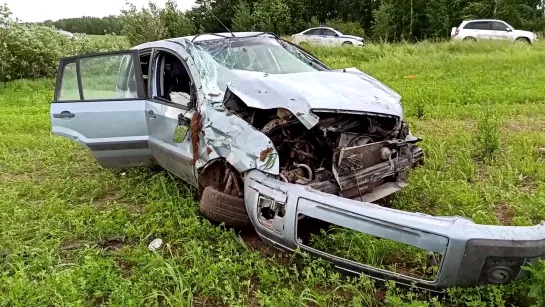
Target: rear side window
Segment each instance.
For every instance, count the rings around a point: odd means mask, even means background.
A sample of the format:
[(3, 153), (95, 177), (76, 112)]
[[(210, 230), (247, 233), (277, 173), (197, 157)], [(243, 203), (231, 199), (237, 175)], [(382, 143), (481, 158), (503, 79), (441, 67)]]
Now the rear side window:
[(81, 56), (61, 60), (56, 90), (55, 101), (78, 101), (101, 100), (128, 100), (141, 99), (145, 98), (145, 92), (143, 79), (138, 59), (139, 59), (138, 51), (123, 51)]
[(464, 28), (465, 29), (484, 30), (491, 30), (491, 22), (485, 21), (481, 21), (483, 22), (471, 22), (465, 25)]
[(74, 100), (78, 100), (80, 99), (78, 86), (76, 62), (74, 61), (66, 64), (62, 70), (62, 75), (63, 77), (61, 81), (60, 88), (58, 91), (58, 98), (57, 100), (61, 101)]
[[(130, 54), (116, 54), (112, 55), (107, 55), (96, 57), (82, 58), (80, 62), (81, 78), (83, 95), (85, 100), (107, 99), (128, 98), (139, 98), (136, 89), (136, 82), (134, 78), (134, 74), (129, 75), (134, 65)], [(117, 88), (119, 74), (126, 76), (126, 86), (119, 90)]]

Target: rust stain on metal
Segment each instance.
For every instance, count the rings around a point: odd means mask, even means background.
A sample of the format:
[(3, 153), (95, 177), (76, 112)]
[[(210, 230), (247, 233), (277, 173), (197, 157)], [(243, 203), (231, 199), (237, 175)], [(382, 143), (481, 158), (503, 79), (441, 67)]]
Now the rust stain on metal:
[(210, 154), (212, 151), (213, 150), (209, 147), (207, 147), (206, 151), (208, 156), (209, 154), (210, 156)]
[(200, 133), (202, 129), (201, 116), (199, 112), (194, 112), (190, 125), (190, 133), (191, 141), (193, 152), (193, 163), (194, 163), (198, 160), (199, 156), (199, 143)]
[(271, 147), (266, 148), (268, 149), (263, 150), (260, 154), (260, 161), (265, 161), (265, 160), (269, 154), (273, 151), (273, 148)]

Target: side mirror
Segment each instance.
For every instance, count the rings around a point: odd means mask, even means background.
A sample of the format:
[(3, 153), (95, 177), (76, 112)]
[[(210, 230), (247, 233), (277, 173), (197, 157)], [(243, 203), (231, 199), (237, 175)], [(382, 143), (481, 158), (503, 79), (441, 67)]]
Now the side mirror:
[(184, 114), (180, 113), (178, 116), (178, 122), (173, 134), (173, 142), (176, 143), (182, 143), (186, 137), (189, 130), (190, 122), (184, 115)]
[(512, 29), (508, 27), (506, 29), (507, 32), (512, 32)]
[(334, 37), (335, 35), (335, 37), (339, 37), (339, 34), (335, 33)]

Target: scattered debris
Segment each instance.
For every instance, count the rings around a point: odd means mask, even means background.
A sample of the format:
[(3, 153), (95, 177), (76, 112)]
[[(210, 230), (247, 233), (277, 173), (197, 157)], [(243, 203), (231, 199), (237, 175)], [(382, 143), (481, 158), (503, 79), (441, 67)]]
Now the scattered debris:
[(265, 160), (269, 154), (273, 151), (273, 148), (271, 147), (266, 148), (268, 149), (263, 150), (260, 154), (260, 161), (265, 161)]
[(409, 75), (407, 76), (402, 77), (405, 79), (415, 79), (415, 75)]
[(119, 175), (124, 176), (126, 175), (126, 172), (123, 172)]
[(539, 148), (539, 152), (542, 154), (545, 154), (545, 147), (543, 148)]
[(199, 112), (194, 112), (190, 125), (190, 134), (193, 153), (193, 162), (195, 163), (199, 158), (199, 143), (200, 133), (202, 129), (201, 116)]
[(151, 251), (155, 251), (161, 247), (163, 243), (162, 239), (158, 238), (156, 239), (155, 239), (148, 245), (148, 249)]

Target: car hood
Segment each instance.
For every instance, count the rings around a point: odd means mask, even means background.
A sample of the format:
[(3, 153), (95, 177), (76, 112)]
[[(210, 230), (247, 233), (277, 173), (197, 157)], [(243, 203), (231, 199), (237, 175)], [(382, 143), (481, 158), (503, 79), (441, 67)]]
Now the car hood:
[(272, 74), (237, 72), (238, 79), (227, 84), (227, 89), (238, 97), (250, 107), (262, 109), (285, 108), (292, 113), (309, 129), (316, 125), (319, 119), (312, 111), (316, 111), (356, 113), (368, 113), (395, 116), (402, 119), (403, 113), (399, 95), (382, 83), (368, 75), (354, 68), (344, 70), (311, 72), (287, 74)]
[(339, 36), (343, 38), (348, 38), (352, 39), (361, 40), (363, 41), (363, 38), (361, 37), (350, 35), (346, 35), (342, 34), (344, 35)]

